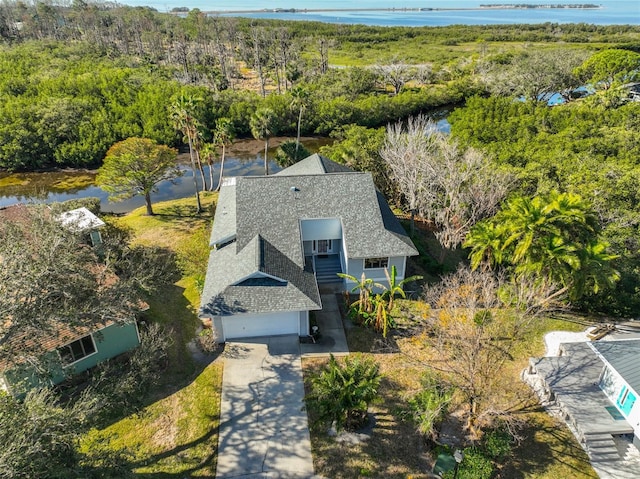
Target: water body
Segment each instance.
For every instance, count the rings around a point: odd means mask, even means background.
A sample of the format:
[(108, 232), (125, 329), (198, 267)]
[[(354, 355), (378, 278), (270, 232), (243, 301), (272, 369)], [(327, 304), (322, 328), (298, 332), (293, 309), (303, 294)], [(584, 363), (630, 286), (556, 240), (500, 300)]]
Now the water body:
[[(125, 213), (144, 205), (144, 197), (136, 196), (128, 200), (116, 202), (109, 201), (108, 194), (90, 180), (86, 181), (87, 177), (94, 178), (96, 172), (76, 171), (58, 171), (57, 172), (25, 173), (11, 175), (11, 179), (15, 180), (15, 184), (0, 187), (0, 208), (19, 203), (50, 203), (88, 197), (95, 197), (100, 199), (102, 212)], [(193, 176), (191, 169), (186, 165), (181, 165), (183, 176), (173, 181), (165, 181), (158, 184), (156, 192), (151, 194), (152, 203), (187, 197), (194, 195)], [(227, 157), (225, 161), (225, 176), (264, 175), (264, 163), (261, 157), (254, 157), (250, 159)], [(219, 174), (219, 164), (214, 164), (214, 182), (217, 186)], [(270, 173), (275, 173), (281, 169), (276, 163), (270, 162)], [(78, 181), (79, 186), (64, 186)], [(208, 182), (208, 167), (205, 167), (205, 175)], [(201, 187), (199, 172), (197, 176), (198, 183)], [(3, 176), (0, 175), (0, 184)]]
[[(125, 201), (115, 202), (109, 201), (107, 193), (94, 184), (95, 171), (81, 171), (66, 170), (50, 172), (9, 174), (0, 173), (0, 208), (19, 203), (49, 203), (87, 197), (96, 197), (100, 199), (102, 212), (125, 213), (144, 205), (144, 197), (137, 196)], [(265, 144), (249, 140), (240, 140), (234, 144), (235, 150), (226, 156), (224, 176), (264, 175), (264, 162), (262, 153), (254, 154), (251, 150), (260, 149)], [(152, 202), (156, 202), (188, 197), (194, 195), (193, 176), (190, 166), (184, 164), (180, 167), (185, 175), (173, 181), (164, 181), (157, 185), (157, 192), (151, 194)], [(319, 138), (303, 142), (310, 151), (317, 151), (320, 146), (332, 143), (329, 139)], [(213, 167), (214, 184), (217, 185), (221, 165), (217, 162)], [(269, 174), (282, 170), (274, 161), (269, 161)], [(184, 154), (180, 158), (188, 163), (188, 154)], [(269, 150), (269, 156), (275, 155), (275, 147)], [(209, 179), (208, 165), (205, 169), (205, 178)], [(198, 183), (201, 187), (199, 172), (197, 176)]]
[[(247, 0), (236, 4), (219, 0), (124, 0), (125, 4), (137, 6), (149, 6), (165, 13), (176, 7), (198, 8), (203, 11), (262, 11), (258, 13), (235, 13), (231, 15), (253, 18), (315, 21), (331, 23), (358, 24), (384, 26), (442, 26), (458, 24), (470, 25), (560, 23), (584, 23), (600, 25), (640, 24), (640, 0), (569, 1), (555, 0), (550, 1), (538, 0), (523, 1), (477, 0), (353, 0), (347, 4), (340, 0), (326, 0), (320, 3), (310, 0)], [(483, 4), (516, 4), (520, 3), (539, 5), (558, 4), (578, 4), (592, 3), (600, 5), (600, 9), (560, 8), (510, 9), (478, 9)], [(279, 11), (275, 9), (296, 9), (295, 13)], [(359, 9), (384, 9), (392, 11), (363, 11)], [(312, 10), (323, 9), (321, 12), (304, 12), (305, 9)], [(344, 11), (348, 8), (353, 11)]]

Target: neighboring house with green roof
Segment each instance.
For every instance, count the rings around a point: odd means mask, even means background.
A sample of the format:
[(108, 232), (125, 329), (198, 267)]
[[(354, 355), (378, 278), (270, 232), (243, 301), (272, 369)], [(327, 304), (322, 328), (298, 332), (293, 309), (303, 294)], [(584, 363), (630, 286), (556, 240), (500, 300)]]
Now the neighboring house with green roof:
[(345, 273), (359, 278), (363, 274), (377, 282), (386, 282), (385, 272), (396, 266), (398, 280), (404, 279), (407, 257), (419, 254), (383, 197), (375, 188), (371, 174), (352, 170), (315, 154), (272, 176), (226, 178), (221, 188), (210, 240), (211, 250), (200, 310), (201, 319), (209, 319), (220, 343), (233, 338), (283, 334), (309, 335), (309, 311), (322, 309), (318, 283), (339, 283), (344, 290), (350, 290), (355, 284), (337, 277), (337, 273)]

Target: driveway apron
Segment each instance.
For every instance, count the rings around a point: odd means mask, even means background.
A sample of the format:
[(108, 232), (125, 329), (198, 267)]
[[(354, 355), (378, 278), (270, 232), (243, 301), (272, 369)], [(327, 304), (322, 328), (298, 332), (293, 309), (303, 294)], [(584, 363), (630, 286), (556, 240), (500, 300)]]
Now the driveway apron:
[(307, 417), (303, 401), (304, 393), (298, 336), (276, 336), (263, 338), (252, 338), (228, 342), (225, 347), (225, 363), (223, 377), (217, 470), (216, 478), (313, 478), (313, 467)]

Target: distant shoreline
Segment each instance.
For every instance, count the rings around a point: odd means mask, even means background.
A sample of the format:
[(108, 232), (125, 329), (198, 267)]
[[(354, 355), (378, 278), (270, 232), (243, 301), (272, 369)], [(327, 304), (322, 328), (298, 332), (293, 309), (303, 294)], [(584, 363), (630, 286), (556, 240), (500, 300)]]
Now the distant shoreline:
[[(482, 4), (478, 7), (449, 8), (409, 7), (367, 8), (325, 8), (327, 9), (290, 8), (219, 10), (202, 10), (201, 12), (208, 15), (225, 14), (270, 13), (316, 13), (339, 12), (425, 12), (458, 11), (505, 10), (556, 9), (577, 9), (588, 10), (603, 9), (602, 5), (592, 4), (546, 4), (542, 5), (534, 4)], [(170, 13), (179, 15), (187, 13), (191, 10), (186, 7), (175, 7)]]

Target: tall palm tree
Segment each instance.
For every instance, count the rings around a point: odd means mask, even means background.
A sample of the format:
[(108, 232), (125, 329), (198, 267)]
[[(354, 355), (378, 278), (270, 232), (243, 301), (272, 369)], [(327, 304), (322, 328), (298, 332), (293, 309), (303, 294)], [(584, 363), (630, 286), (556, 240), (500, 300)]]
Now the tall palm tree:
[(269, 140), (275, 133), (275, 114), (273, 110), (269, 108), (262, 108), (257, 110), (256, 111), (250, 121), (251, 132), (255, 139), (265, 139), (265, 144), (264, 157), (265, 175), (269, 175), (268, 168), (268, 152)]
[(202, 211), (197, 180), (197, 171), (194, 150), (194, 141), (196, 137), (198, 129), (198, 122), (195, 116), (196, 106), (199, 101), (196, 97), (183, 94), (170, 105), (170, 116), (175, 128), (182, 133), (188, 142), (190, 157), (191, 167), (193, 174), (193, 178), (197, 208), (198, 214)]
[(610, 245), (603, 241), (592, 240), (588, 242), (584, 249), (580, 253), (581, 267), (576, 277), (572, 299), (579, 297), (588, 290), (596, 294), (603, 289), (612, 287), (620, 278), (620, 274), (610, 264), (611, 261), (618, 258), (618, 256), (607, 253), (606, 249)]
[(235, 138), (235, 132), (233, 123), (229, 118), (224, 117), (217, 119), (214, 133), (214, 140), (215, 144), (221, 147), (221, 163), (219, 180), (215, 191), (219, 191), (222, 184), (226, 152), (226, 147), (232, 144), (232, 143)]
[(213, 174), (213, 166), (215, 158), (216, 149), (216, 145), (213, 143), (203, 143), (200, 149), (200, 157), (206, 161), (209, 167), (209, 180), (208, 191), (213, 191), (214, 187)]
[(291, 94), (292, 98), (291, 107), (298, 110), (297, 131), (295, 157), (297, 159), (300, 141), (301, 128), (301, 124), (303, 113), (307, 107), (309, 101), (310, 93), (305, 87), (298, 85), (291, 90)]
[(200, 173), (202, 184), (203, 190), (209, 190), (205, 177), (203, 165), (201, 159), (201, 150), (205, 143), (204, 139), (204, 135), (202, 130), (198, 124), (197, 132), (193, 141), (193, 145), (194, 153), (196, 161), (196, 165)]
[(469, 256), (472, 269), (477, 269), (480, 265), (485, 271), (502, 263), (503, 255), (502, 243), (504, 235), (501, 226), (488, 221), (478, 222), (471, 230), (467, 236), (463, 246), (471, 249)]

